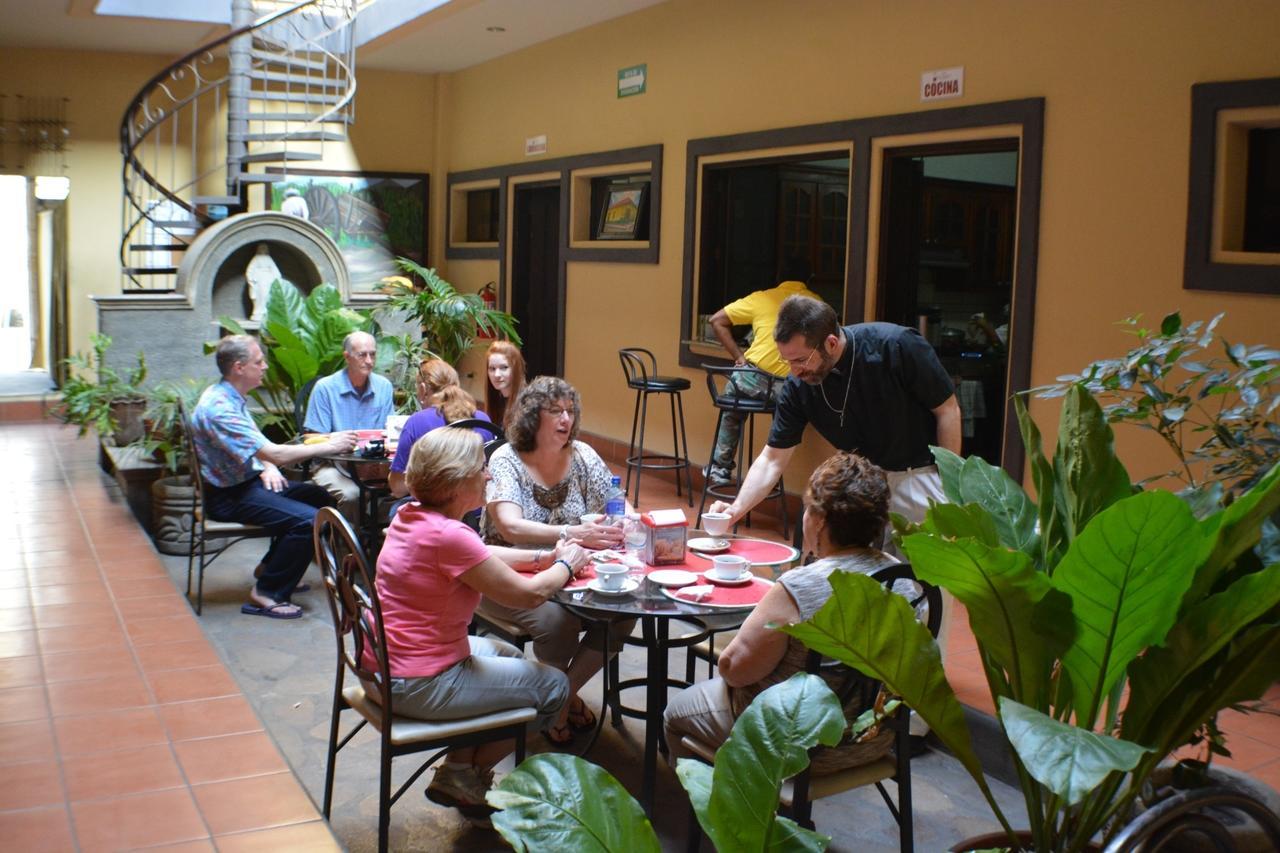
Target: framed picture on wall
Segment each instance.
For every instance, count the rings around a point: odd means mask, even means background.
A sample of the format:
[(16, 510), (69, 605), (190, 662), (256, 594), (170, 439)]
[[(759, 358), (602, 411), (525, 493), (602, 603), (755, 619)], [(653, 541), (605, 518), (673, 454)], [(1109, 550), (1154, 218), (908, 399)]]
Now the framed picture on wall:
[(635, 240), (639, 229), (649, 183), (613, 184), (607, 189), (596, 229), (595, 240)]
[(296, 168), (268, 167), (268, 172), (287, 176), (283, 180), (266, 185), (265, 208), (302, 216), (322, 228), (336, 243), (347, 264), (353, 291), (374, 291), (383, 277), (402, 274), (394, 259), (401, 256), (427, 266), (428, 246), (429, 175), (422, 173), (381, 172), (357, 172)]

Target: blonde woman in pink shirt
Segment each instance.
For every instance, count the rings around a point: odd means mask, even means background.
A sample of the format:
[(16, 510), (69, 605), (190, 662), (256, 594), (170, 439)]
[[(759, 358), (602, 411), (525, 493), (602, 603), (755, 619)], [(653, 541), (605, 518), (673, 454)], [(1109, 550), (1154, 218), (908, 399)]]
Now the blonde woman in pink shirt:
[[(524, 658), (516, 648), (498, 640), (469, 636), (466, 630), (482, 595), (512, 607), (536, 608), (572, 579), (588, 558), (578, 544), (564, 543), (537, 552), (487, 545), (461, 519), (465, 512), (482, 504), (488, 473), (479, 435), (470, 430), (443, 428), (428, 433), (415, 443), (404, 476), (413, 499), (394, 518), (378, 560), (376, 581), (387, 642), (393, 710), (400, 715), (427, 720), (445, 720), (522, 707), (536, 707), (539, 716), (534, 725), (541, 729), (557, 719), (569, 695), (568, 678), (559, 670)], [(452, 751), (436, 770), (426, 794), (433, 802), (457, 808), (469, 818), (484, 821), (490, 811), (483, 799), (492, 782), (492, 767), (513, 749), (510, 740)]]

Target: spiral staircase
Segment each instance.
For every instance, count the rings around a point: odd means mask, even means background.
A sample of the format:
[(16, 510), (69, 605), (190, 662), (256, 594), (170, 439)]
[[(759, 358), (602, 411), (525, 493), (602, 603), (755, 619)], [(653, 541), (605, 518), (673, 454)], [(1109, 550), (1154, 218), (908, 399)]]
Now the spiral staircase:
[(325, 145), (344, 141), (355, 114), (354, 31), (360, 0), (309, 0), (287, 3), (258, 0), (232, 0), (232, 32), (174, 61), (144, 85), (127, 108), (120, 130), (123, 171), (122, 235), (120, 249), (123, 290), (127, 293), (173, 292), (177, 271), (186, 250), (205, 227), (247, 207), (252, 188), (287, 180), (290, 166), (323, 159)]

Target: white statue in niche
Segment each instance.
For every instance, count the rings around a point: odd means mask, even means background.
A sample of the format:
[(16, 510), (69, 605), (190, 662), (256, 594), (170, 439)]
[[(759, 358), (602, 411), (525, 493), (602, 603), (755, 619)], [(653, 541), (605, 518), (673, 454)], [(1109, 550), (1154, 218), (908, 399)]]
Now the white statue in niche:
[(283, 280), (283, 276), (270, 254), (268, 244), (259, 243), (256, 252), (246, 268), (245, 275), (252, 306), (251, 322), (261, 324), (264, 317), (271, 286), (276, 280)]

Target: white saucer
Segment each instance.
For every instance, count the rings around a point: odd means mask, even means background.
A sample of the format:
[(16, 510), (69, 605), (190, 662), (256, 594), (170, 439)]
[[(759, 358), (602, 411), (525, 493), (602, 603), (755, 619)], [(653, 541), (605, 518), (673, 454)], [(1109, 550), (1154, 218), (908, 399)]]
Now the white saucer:
[(669, 586), (676, 587), (685, 586), (695, 583), (698, 579), (697, 575), (689, 571), (676, 569), (660, 569), (647, 573), (647, 579), (660, 586)]
[(607, 549), (600, 551), (594, 552), (590, 554), (590, 559), (598, 563), (613, 562), (620, 562), (625, 555), (615, 550)]
[(688, 541), (687, 546), (691, 549), (703, 553), (721, 553), (730, 550), (730, 543), (727, 539), (718, 537), (707, 537), (705, 538), (695, 538)]
[(638, 580), (631, 578), (624, 578), (621, 588), (615, 589), (607, 589), (600, 585), (600, 578), (594, 578), (587, 583), (586, 588), (598, 593), (606, 595), (620, 595), (634, 592), (639, 586)]
[(756, 576), (748, 569), (734, 579), (724, 579), (714, 575), (713, 570), (708, 570), (702, 573), (702, 578), (709, 583), (718, 585), (731, 586), (740, 586), (751, 582)]

